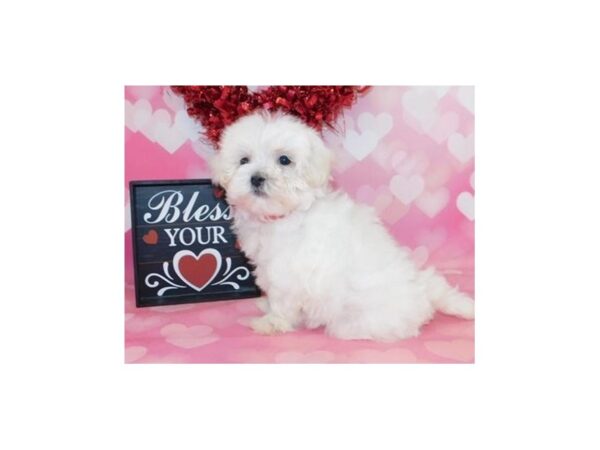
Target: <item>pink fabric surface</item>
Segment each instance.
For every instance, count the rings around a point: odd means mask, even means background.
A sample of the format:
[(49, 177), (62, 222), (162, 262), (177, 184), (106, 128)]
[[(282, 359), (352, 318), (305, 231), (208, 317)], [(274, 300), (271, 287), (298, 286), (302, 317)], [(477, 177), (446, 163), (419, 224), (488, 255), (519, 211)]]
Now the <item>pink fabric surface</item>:
[[(198, 140), (199, 127), (187, 115), (182, 101), (173, 95), (168, 88), (155, 86), (133, 86), (125, 90), (125, 362), (206, 363), (252, 362), (256, 363), (319, 362), (349, 363), (388, 362), (424, 363), (447, 362), (469, 363), (474, 361), (474, 322), (438, 314), (422, 331), (420, 337), (389, 344), (366, 341), (342, 341), (326, 336), (322, 330), (300, 331), (283, 335), (266, 337), (255, 334), (247, 326), (249, 319), (260, 314), (252, 299), (147, 308), (135, 308), (128, 184), (130, 180), (210, 178), (205, 159), (212, 150)], [(345, 114), (340, 134), (326, 133), (324, 137), (336, 155), (334, 182), (358, 201), (372, 205), (399, 243), (411, 249), (416, 264), (421, 267), (435, 266), (453, 284), (472, 294), (474, 286), (474, 144), (473, 87), (376, 87)]]

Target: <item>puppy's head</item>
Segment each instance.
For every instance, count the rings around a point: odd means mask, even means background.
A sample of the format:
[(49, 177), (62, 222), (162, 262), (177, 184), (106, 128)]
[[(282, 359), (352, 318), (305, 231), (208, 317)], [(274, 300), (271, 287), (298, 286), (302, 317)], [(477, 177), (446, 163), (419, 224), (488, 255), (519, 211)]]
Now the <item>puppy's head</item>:
[(325, 146), (318, 133), (291, 115), (277, 115), (261, 112), (244, 117), (227, 127), (221, 139), (220, 149), (211, 161), (213, 182), (222, 186), (227, 192), (227, 198), (230, 204), (260, 219), (275, 216), (283, 216), (297, 209), (307, 209), (317, 197), (323, 193), (327, 186), (330, 173), (331, 153)]

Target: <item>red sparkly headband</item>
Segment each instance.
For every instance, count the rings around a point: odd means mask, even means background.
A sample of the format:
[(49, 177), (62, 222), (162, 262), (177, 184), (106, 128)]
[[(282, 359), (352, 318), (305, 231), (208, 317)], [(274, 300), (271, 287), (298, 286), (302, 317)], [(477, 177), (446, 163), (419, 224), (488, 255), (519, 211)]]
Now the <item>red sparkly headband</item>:
[(370, 87), (360, 86), (271, 86), (259, 92), (253, 93), (249, 91), (247, 86), (172, 86), (172, 90), (183, 97), (187, 106), (187, 111), (189, 115), (197, 120), (203, 125), (206, 138), (217, 147), (223, 129), (232, 123), (240, 117), (260, 108), (269, 111), (278, 110), (298, 117), (308, 125), (319, 131), (325, 126), (332, 129), (338, 116), (344, 108), (349, 107), (354, 103), (359, 95), (367, 91)]

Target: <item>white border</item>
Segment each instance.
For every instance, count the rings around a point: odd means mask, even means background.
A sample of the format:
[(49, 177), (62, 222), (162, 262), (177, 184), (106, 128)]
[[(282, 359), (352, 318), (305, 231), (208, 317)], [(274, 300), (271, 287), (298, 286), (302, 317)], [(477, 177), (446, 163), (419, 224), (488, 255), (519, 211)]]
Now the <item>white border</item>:
[[(424, 0), (420, 2), (344, 4), (308, 1), (296, 4), (205, 2), (129, 2), (93, 8), (67, 2), (7, 3), (2, 9), (3, 73), (2, 110), (2, 209), (4, 278), (1, 336), (3, 347), (2, 409), (4, 420), (0, 448), (114, 448), (356, 448), (467, 449), (498, 448), (598, 448), (597, 420), (598, 388), (598, 206), (598, 84), (597, 43), (600, 39), (594, 2), (448, 2)], [(370, 366), (123, 366), (123, 84), (202, 83), (319, 83), (476, 85), (477, 233), (476, 365)]]

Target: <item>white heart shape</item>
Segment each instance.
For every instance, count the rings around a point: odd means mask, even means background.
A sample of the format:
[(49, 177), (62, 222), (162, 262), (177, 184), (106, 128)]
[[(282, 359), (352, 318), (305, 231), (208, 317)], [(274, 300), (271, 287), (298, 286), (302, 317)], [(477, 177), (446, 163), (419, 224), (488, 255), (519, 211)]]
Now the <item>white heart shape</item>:
[[(182, 250), (178, 252), (174, 255), (173, 262), (173, 267), (176, 273), (179, 277), (184, 282), (193, 289), (199, 292), (203, 290), (207, 285), (209, 285), (219, 272), (221, 267), (221, 254), (217, 250), (210, 248), (206, 248), (197, 255), (193, 252), (189, 250)], [(197, 286), (186, 279), (181, 273), (179, 269), (179, 263), (180, 259), (186, 256), (191, 256), (198, 261), (204, 254), (209, 254), (215, 257), (216, 261), (216, 268), (212, 276), (201, 286)]]
[(451, 340), (439, 340), (425, 341), (424, 346), (427, 350), (436, 355), (445, 358), (465, 362), (473, 362), (474, 356), (474, 341), (471, 339), (455, 339)]
[(448, 139), (447, 144), (449, 152), (459, 161), (464, 164), (474, 157), (474, 138), (473, 133), (466, 137), (459, 133), (453, 133)]
[(379, 139), (375, 132), (368, 130), (360, 134), (354, 130), (350, 130), (346, 134), (344, 141), (344, 147), (353, 157), (359, 161), (363, 160), (366, 157), (375, 149), (378, 143)]
[[(414, 88), (404, 93), (402, 97), (402, 103), (405, 119), (409, 125), (421, 132), (427, 132), (431, 130), (434, 125), (438, 120), (439, 115), (438, 108), (439, 97), (434, 88), (426, 88), (420, 87)], [(415, 127), (414, 121), (417, 122)]]
[(391, 179), (389, 186), (391, 191), (400, 201), (406, 205), (410, 204), (414, 200), (421, 195), (425, 185), (423, 178), (419, 175), (414, 175), (407, 177), (398, 174)]
[(415, 202), (418, 208), (426, 215), (431, 218), (435, 217), (447, 204), (450, 198), (450, 192), (444, 187), (443, 187), (434, 192), (424, 192)]
[(186, 111), (183, 110), (176, 112), (174, 120), (173, 127), (181, 132), (181, 134), (192, 141), (197, 141), (199, 138), (202, 131), (202, 127), (188, 115)]
[(457, 196), (456, 203), (457, 207), (460, 212), (471, 221), (473, 221), (475, 216), (474, 211), (474, 197), (471, 193), (467, 192), (462, 192)]
[(142, 358), (147, 352), (147, 348), (143, 346), (131, 346), (125, 348), (125, 363), (132, 363)]
[(133, 106), (134, 110), (132, 120), (132, 127), (129, 128), (133, 131), (138, 131), (143, 129), (152, 118), (152, 107), (149, 101), (145, 99), (139, 99)]
[(147, 121), (145, 125), (139, 129), (147, 138), (153, 142), (157, 142), (157, 136), (162, 135), (169, 132), (172, 124), (171, 114), (165, 109), (158, 109), (152, 113), (151, 120)]
[(379, 139), (381, 139), (393, 129), (393, 119), (391, 115), (386, 113), (381, 113), (375, 117), (372, 113), (366, 112), (361, 114), (360, 113), (357, 123), (361, 132), (370, 131), (375, 132)]
[(383, 169), (388, 170), (391, 161), (395, 158), (399, 160), (403, 156), (396, 156), (396, 153), (402, 153), (406, 158), (407, 154), (404, 150), (403, 152), (404, 145), (396, 142), (392, 143), (383, 143), (383, 142), (377, 145), (377, 151), (373, 153), (372, 157), (375, 162), (380, 165)]
[(156, 142), (162, 146), (168, 152), (172, 154), (182, 146), (187, 140), (186, 136), (182, 134), (179, 130), (170, 128), (164, 128), (156, 131), (155, 136)]
[(458, 89), (457, 96), (456, 96), (460, 104), (462, 105), (472, 113), (474, 113), (474, 86), (463, 86)]
[(439, 118), (432, 127), (427, 133), (436, 143), (441, 144), (452, 134), (455, 133), (458, 128), (459, 124), (459, 119), (458, 115), (454, 112), (450, 111), (443, 114)]
[(216, 341), (220, 338), (213, 333), (213, 328), (205, 325), (198, 325), (188, 326), (178, 323), (174, 323), (165, 326), (160, 329), (160, 333), (168, 343), (181, 348), (190, 349), (211, 343)]

